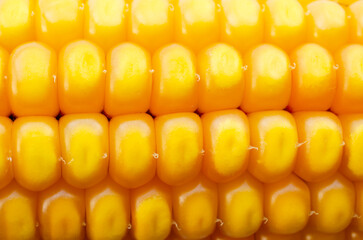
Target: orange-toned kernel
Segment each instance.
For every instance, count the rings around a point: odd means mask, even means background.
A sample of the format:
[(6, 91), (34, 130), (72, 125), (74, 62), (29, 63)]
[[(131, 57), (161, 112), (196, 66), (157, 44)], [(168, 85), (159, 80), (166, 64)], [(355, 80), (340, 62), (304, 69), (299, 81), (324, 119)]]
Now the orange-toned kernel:
[(328, 110), (330, 107), (333, 101), (336, 88), (336, 72), (334, 68), (334, 62), (333, 58), (327, 50), (317, 44), (309, 43), (301, 46), (294, 50), (290, 57), (292, 63), (295, 67), (292, 72), (292, 89), (290, 101), (288, 107), (293, 111), (305, 111)]
[(223, 43), (217, 43), (203, 50), (198, 56), (198, 72), (200, 75), (200, 83), (198, 89), (199, 95), (198, 110), (202, 113), (233, 108), (237, 108), (240, 106), (242, 99), (244, 86), (243, 73), (243, 65), (242, 60), (238, 52), (232, 47)]
[(119, 184), (127, 188), (132, 188), (139, 187), (147, 183), (155, 176), (156, 166), (156, 161), (153, 156), (156, 150), (155, 141), (155, 137), (154, 122), (151, 116), (147, 114), (134, 114), (132, 115), (125, 115), (113, 118), (110, 123), (110, 160), (109, 175)]
[(320, 181), (334, 174), (338, 169), (341, 163), (343, 148), (343, 136), (341, 124), (337, 116), (330, 112), (317, 111), (315, 112), (298, 112), (293, 114), (296, 122), (298, 133), (298, 137), (300, 145), (298, 151), (295, 169), (295, 173), (306, 181), (314, 181), (312, 182)]
[(85, 191), (86, 218), (87, 222), (87, 236), (89, 240), (108, 239), (121, 239), (126, 235), (128, 226), (130, 222), (129, 193), (129, 191), (119, 186), (109, 178), (107, 178), (97, 185)]
[(71, 114), (63, 116), (59, 121), (60, 142), (63, 160), (62, 171), (62, 175), (66, 182), (75, 187), (80, 188), (88, 188), (100, 182), (108, 174), (108, 159), (109, 149), (108, 120), (103, 114)]
[(294, 234), (302, 230), (306, 225), (308, 221), (310, 212), (310, 195), (308, 186), (299, 178), (296, 175), (292, 174), (291, 175), (278, 182), (267, 184), (264, 185), (264, 204), (265, 216), (268, 220), (265, 226), (269, 231), (278, 234)]
[(282, 179), (288, 176), (294, 168), (298, 141), (297, 131), (294, 119), (291, 114), (285, 111), (267, 111), (265, 112), (260, 112), (252, 113), (248, 115), (250, 127), (251, 144), (255, 149), (251, 149), (250, 157), (249, 170), (256, 178), (263, 182), (274, 182)]
[(84, 5), (83, 0), (36, 0), (35, 9), (35, 21), (36, 39), (47, 44), (58, 50), (70, 41), (82, 38), (83, 34), (83, 11)]
[(288, 52), (292, 50), (299, 45), (305, 41), (306, 35), (306, 25), (304, 9), (298, 0), (265, 0), (266, 12), (264, 13), (265, 19), (265, 38), (266, 42), (274, 44)]
[(343, 129), (344, 144), (344, 149), (343, 154), (342, 163), (340, 168), (343, 174), (349, 179), (353, 181), (363, 181), (363, 164), (362, 157), (363, 151), (362, 147), (363, 141), (363, 114), (345, 114), (339, 116)]
[(245, 74), (245, 88), (241, 108), (246, 112), (251, 112), (269, 110), (282, 110), (288, 105), (291, 89), (291, 76), (290, 63), (288, 55), (280, 49), (270, 44), (262, 44), (252, 49), (246, 53), (243, 59), (247, 67)]
[(195, 62), (196, 62), (194, 54), (183, 46), (176, 44), (171, 44), (157, 51), (154, 55), (152, 60), (153, 70), (153, 87), (150, 110), (152, 114), (156, 116), (164, 114), (179, 112), (193, 112), (197, 109), (198, 95), (196, 69)]
[(0, 3), (0, 45), (4, 46), (8, 51), (12, 50), (16, 47), (26, 42), (32, 41), (35, 38), (33, 29), (34, 25), (33, 15), (34, 13), (34, 0), (1, 0)]
[(151, 59), (149, 53), (140, 47), (132, 43), (123, 43), (112, 49), (107, 56), (107, 70), (105, 100), (105, 104), (104, 108), (106, 113), (110, 116), (115, 116), (123, 114), (146, 112), (149, 108), (152, 88), (151, 67)]
[(247, 167), (248, 163), (250, 139), (248, 119), (242, 111), (236, 109), (232, 110), (226, 110), (213, 112), (205, 114), (202, 117), (203, 134), (205, 155), (203, 161), (203, 171), (205, 175), (215, 182), (227, 182), (241, 175)]
[(38, 239), (37, 222), (37, 197), (36, 193), (27, 190), (23, 188), (17, 183), (13, 181), (0, 191), (0, 238), (4, 240), (12, 240), (16, 239), (27, 240)]
[(259, 228), (263, 219), (263, 185), (249, 174), (247, 173), (240, 177), (227, 183), (219, 184), (218, 187), (218, 191), (219, 211), (218, 216), (224, 224), (220, 228), (221, 232), (226, 236), (236, 238), (246, 238), (254, 234)]
[(105, 68), (105, 56), (102, 49), (92, 43), (85, 40), (78, 40), (67, 45), (59, 52), (58, 75), (58, 89), (59, 103), (61, 112), (65, 114), (76, 113), (82, 113), (101, 112), (103, 108), (104, 104), (105, 78), (105, 73), (103, 72)]
[(354, 185), (339, 173), (336, 174), (325, 180), (314, 183), (308, 183), (310, 190), (312, 202), (311, 200), (312, 211), (318, 214), (313, 214), (310, 218), (311, 226), (316, 230), (323, 233), (338, 233), (344, 230), (350, 224), (354, 214), (355, 202), (355, 198)]
[(9, 116), (11, 111), (10, 106), (9, 99), (8, 101), (7, 82), (7, 76), (8, 68), (7, 70), (8, 65), (9, 55), (6, 50), (0, 47), (0, 116)]
[(202, 164), (202, 156), (203, 140), (202, 125), (199, 116), (193, 113), (176, 113), (158, 117), (155, 119), (156, 139), (157, 152), (159, 155), (157, 161), (157, 174), (161, 180), (170, 185), (180, 185), (196, 177), (200, 172)]
[(338, 233), (324, 233), (316, 231), (313, 227), (308, 226), (303, 232), (302, 230), (302, 240), (346, 240), (345, 237), (345, 233), (346, 232), (342, 231)]
[(359, 231), (358, 229), (353, 226), (355, 225), (352, 225), (346, 229), (345, 232), (346, 237), (345, 240), (359, 240), (363, 239), (363, 231)]
[(219, 231), (216, 230), (213, 235), (210, 235), (212, 236), (208, 239), (215, 240), (255, 240), (254, 235), (248, 236), (250, 237), (240, 238), (232, 238), (224, 235)]
[(13, 124), (12, 139), (12, 150), (14, 177), (21, 186), (33, 191), (41, 191), (53, 185), (61, 176), (60, 148), (59, 141), (59, 136), (58, 123), (56, 119), (51, 117), (22, 117), (16, 119)]
[(219, 35), (219, 22), (217, 10), (217, 6), (213, 0), (175, 0), (175, 35), (176, 41), (190, 48), (194, 51), (198, 51), (202, 48), (210, 44), (218, 41)]
[(353, 221), (353, 226), (359, 231), (363, 233), (363, 182), (356, 182), (355, 184), (356, 202), (356, 211), (357, 216)]
[(39, 193), (38, 210), (38, 215), (40, 226), (41, 237), (45, 240), (58, 239), (63, 239), (67, 240), (76, 239), (82, 240), (85, 236), (85, 219), (84, 190), (74, 188), (66, 183), (64, 180), (61, 180), (49, 188)]
[(172, 0), (134, 0), (130, 2), (130, 17), (128, 23), (128, 40), (139, 44), (148, 50), (148, 51), (153, 52), (164, 45), (169, 43), (173, 40), (173, 36), (174, 18)]
[(220, 21), (221, 33), (221, 39), (222, 41), (232, 45), (242, 53), (246, 51), (251, 47), (262, 42), (263, 38), (263, 27), (264, 29), (263, 17), (259, 0), (217, 0), (217, 1), (221, 8)]
[(316, 43), (328, 49), (329, 51), (334, 52), (346, 43), (348, 39), (349, 33), (348, 25), (345, 10), (342, 6), (337, 3), (331, 1), (321, 0), (317, 0), (307, 5), (307, 38), (308, 42)]
[(177, 187), (173, 187), (173, 211), (174, 219), (178, 227), (174, 229), (183, 239), (199, 239), (204, 238), (212, 234), (215, 228), (217, 216), (218, 200), (217, 185), (209, 180), (204, 175), (199, 175), (197, 178), (183, 185)]
[(336, 53), (335, 58), (338, 67), (337, 74), (337, 88), (334, 100), (332, 106), (332, 110), (336, 113), (361, 113), (363, 108), (363, 67), (362, 69), (363, 61), (363, 45), (353, 44), (345, 47)]
[(12, 122), (9, 118), (1, 117), (0, 118), (0, 189), (6, 186), (13, 178), (13, 165), (11, 159), (12, 154), (11, 153), (11, 142), (12, 126)]
[(255, 240), (306, 240), (302, 238), (302, 235), (299, 231), (299, 233), (283, 235), (284, 234), (277, 234), (270, 232), (265, 228), (261, 228), (255, 235)]
[(156, 178), (139, 188), (131, 190), (131, 211), (132, 227), (133, 237), (138, 240), (152, 240), (165, 239), (170, 233), (172, 221), (172, 206), (171, 191), (170, 187), (163, 183), (159, 179)]
[(10, 56), (9, 63), (9, 73), (8, 95), (12, 111), (16, 116), (32, 116), (39, 115), (56, 116), (59, 111), (57, 95), (57, 84), (55, 78), (57, 63), (55, 51), (51, 49), (47, 46), (41, 43), (35, 42), (31, 42), (20, 46), (15, 49)]
[(349, 17), (350, 15), (350, 39), (349, 39), (351, 43), (358, 43), (363, 44), (363, 1), (361, 0), (357, 0), (359, 1), (355, 1), (347, 8), (348, 14)]
[(126, 31), (125, 0), (85, 0), (84, 31), (84, 35), (85, 39), (89, 40), (94, 42), (107, 51), (114, 46), (125, 39)]

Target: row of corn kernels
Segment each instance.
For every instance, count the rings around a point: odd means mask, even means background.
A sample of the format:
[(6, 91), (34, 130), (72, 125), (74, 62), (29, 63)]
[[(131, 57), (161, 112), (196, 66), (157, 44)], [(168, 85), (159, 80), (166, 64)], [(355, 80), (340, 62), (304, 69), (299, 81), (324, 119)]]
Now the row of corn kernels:
[[(213, 233), (217, 225), (223, 235), (239, 239), (249, 238), (260, 229), (277, 235), (276, 239), (282, 239), (283, 234), (288, 239), (303, 239), (301, 234), (306, 234), (306, 240), (317, 239), (342, 239), (342, 232), (350, 225), (359, 234), (363, 235), (363, 182), (353, 184), (340, 174), (336, 174), (320, 182), (307, 184), (293, 174), (275, 183), (262, 184), (249, 174), (245, 174), (227, 183), (216, 184), (202, 175), (183, 185), (171, 187), (155, 178), (139, 188), (128, 190), (118, 185), (109, 178), (90, 188), (83, 190), (72, 187), (62, 180), (45, 190), (37, 193), (24, 189), (14, 181), (0, 191), (0, 238), (5, 240), (22, 239), (34, 239), (39, 230), (42, 239), (83, 239), (86, 230), (88, 239), (122, 239), (130, 228), (134, 238), (142, 240), (164, 240), (170, 233), (171, 229), (183, 239), (204, 239)], [(309, 238), (310, 234), (323, 237)], [(257, 239), (267, 239), (262, 237)]]
[(147, 49), (153, 51), (165, 44), (176, 41), (185, 45), (194, 50), (198, 50), (212, 43), (223, 41), (231, 44), (243, 52), (251, 46), (264, 42), (275, 44), (288, 51), (305, 42), (312, 42), (320, 44), (333, 52), (346, 43), (363, 43), (363, 1), (349, 0), (345, 3), (353, 3), (349, 6), (343, 6), (332, 1), (324, 0), (313, 1), (309, 0), (301, 0), (302, 4), (297, 0), (171, 0), (23, 0), (0, 0), (0, 44), (10, 50), (23, 43), (36, 40), (46, 43), (58, 50), (65, 44), (75, 39), (84, 38), (95, 42), (107, 50), (123, 41), (131, 41), (141, 45)]
[(41, 191), (55, 183), (61, 176), (71, 185), (78, 188), (88, 188), (98, 183), (109, 173), (113, 180), (126, 188), (135, 188), (147, 183), (157, 174), (162, 181), (173, 186), (179, 186), (195, 178), (201, 171), (211, 180), (218, 183), (229, 182), (247, 170), (261, 182), (270, 183), (282, 180), (294, 171), (300, 177), (308, 182), (317, 182), (325, 179), (339, 170), (352, 181), (363, 181), (362, 153), (363, 135), (363, 114), (336, 116), (329, 112), (299, 112), (292, 115), (285, 111), (274, 111), (258, 112), (247, 115), (238, 110), (226, 110), (204, 114), (201, 118), (193, 113), (179, 113), (160, 116), (154, 120), (147, 114), (125, 115), (113, 118), (109, 123), (106, 117), (100, 114), (72, 114), (64, 116), (58, 121), (51, 117), (21, 117), (12, 122), (7, 118), (0, 118), (1, 142), (0, 187), (7, 185), (14, 177), (20, 185), (30, 190)]
[(212, 45), (200, 52), (197, 57), (188, 49), (178, 44), (167, 45), (156, 52), (152, 58), (142, 47), (129, 43), (120, 44), (109, 52), (106, 58), (102, 49), (84, 39), (68, 44), (60, 52), (58, 58), (55, 52), (43, 44), (34, 42), (21, 45), (12, 52), (9, 59), (5, 50), (0, 50), (0, 115), (9, 115), (11, 111), (15, 116), (34, 116), (39, 115), (56, 116), (60, 110), (63, 114), (78, 113), (92, 113), (104, 111), (109, 116), (150, 111), (155, 116), (177, 112), (193, 112), (197, 110), (201, 113), (241, 107), (245, 112), (252, 112), (270, 110), (281, 110), (287, 107), (293, 111), (314, 110), (326, 110), (330, 108), (337, 113), (363, 113), (363, 45), (354, 44), (346, 46), (335, 54), (335, 61), (328, 51), (316, 44), (304, 44), (291, 53), (290, 57), (280, 49), (272, 45), (266, 44), (259, 45), (251, 49), (242, 58), (234, 48), (225, 44)]

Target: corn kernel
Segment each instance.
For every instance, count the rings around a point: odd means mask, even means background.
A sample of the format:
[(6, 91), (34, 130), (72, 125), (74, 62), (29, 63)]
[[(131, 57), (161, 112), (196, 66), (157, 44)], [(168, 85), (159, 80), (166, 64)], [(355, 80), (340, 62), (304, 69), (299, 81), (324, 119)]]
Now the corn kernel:
[(177, 44), (171, 44), (157, 51), (154, 55), (152, 60), (153, 70), (153, 87), (150, 110), (152, 114), (156, 116), (164, 114), (179, 112), (194, 112), (197, 108), (197, 83), (195, 62), (196, 62), (194, 54), (190, 51), (182, 46)]
[(219, 212), (218, 217), (222, 220), (223, 224), (220, 228), (221, 232), (226, 236), (240, 239), (241, 238), (246, 238), (253, 235), (259, 228), (263, 219), (263, 185), (250, 175), (247, 173), (240, 177), (227, 183), (219, 184), (218, 186), (218, 190)]
[(0, 45), (4, 46), (8, 51), (12, 50), (16, 47), (26, 42), (33, 41), (35, 37), (33, 29), (34, 25), (34, 22), (32, 14), (34, 13), (34, 0), (1, 0), (0, 3)]
[(344, 231), (337, 233), (325, 233), (319, 232), (315, 230), (311, 227), (307, 227), (302, 233), (303, 237), (302, 240), (346, 240), (345, 237), (345, 233)]
[(8, 98), (7, 87), (7, 67), (9, 58), (9, 54), (6, 51), (6, 50), (0, 47), (0, 116), (9, 116), (11, 111), (9, 102)]
[(354, 219), (353, 224), (354, 227), (359, 231), (363, 233), (363, 182), (356, 182), (355, 184), (356, 202), (356, 213), (358, 216), (358, 217)]
[(83, 37), (83, 0), (36, 0), (35, 13), (35, 27), (37, 40), (48, 44), (57, 50), (69, 42)]
[(13, 124), (12, 146), (13, 162), (14, 174), (15, 178), (19, 184), (28, 189), (34, 191), (41, 191), (51, 186), (60, 178), (61, 174), (60, 150), (58, 124), (57, 120), (51, 117), (22, 117), (15, 120)]
[(157, 161), (157, 174), (161, 180), (170, 185), (181, 185), (194, 178), (198, 175), (201, 169), (202, 161), (202, 156), (203, 138), (201, 121), (198, 115), (191, 113), (178, 113), (161, 116), (155, 119), (156, 139), (157, 152), (159, 155)]
[(351, 18), (350, 27), (350, 39), (349, 39), (351, 43), (358, 43), (363, 44), (363, 1), (359, 0), (354, 2), (347, 8), (348, 14)]
[(178, 227), (175, 231), (184, 239), (199, 239), (204, 238), (212, 234), (215, 228), (215, 224), (217, 216), (218, 200), (217, 189), (217, 185), (200, 174), (197, 178), (183, 185), (173, 188), (173, 209), (174, 219)]
[(13, 166), (11, 158), (11, 141), (12, 125), (12, 121), (9, 119), (4, 117), (0, 117), (0, 189), (8, 185), (13, 178)]
[(290, 234), (278, 234), (272, 233), (266, 230), (266, 228), (261, 228), (255, 235), (255, 240), (306, 240), (302, 238), (302, 234), (299, 232), (300, 233)]
[(336, 113), (361, 113), (363, 106), (363, 67), (362, 69), (363, 61), (363, 45), (353, 44), (345, 47), (336, 53), (335, 58), (336, 63), (339, 68), (337, 71), (337, 88), (334, 100), (332, 106), (332, 110)]
[(264, 15), (265, 17), (265, 40), (266, 42), (274, 44), (288, 52), (292, 50), (299, 45), (305, 41), (306, 35), (306, 24), (304, 10), (300, 3), (296, 0), (265, 0), (266, 11)]
[(291, 73), (289, 65), (290, 63), (288, 56), (280, 49), (272, 45), (266, 44), (262, 44), (252, 49), (246, 53), (243, 59), (247, 65), (247, 69), (245, 73), (245, 88), (241, 108), (246, 112), (252, 112), (268, 110), (281, 110), (285, 108), (289, 102), (291, 87)]
[(264, 27), (263, 18), (261, 7), (258, 0), (217, 0), (217, 2), (221, 8), (220, 20), (221, 34), (221, 40), (226, 43), (230, 44), (237, 49), (242, 53), (246, 52), (249, 48), (262, 42), (263, 38), (263, 31)]
[(316, 44), (312, 43), (313, 44), (305, 44), (294, 50), (290, 57), (292, 62), (296, 67), (292, 72), (292, 89), (290, 101), (288, 107), (293, 111), (308, 111), (328, 110), (330, 107), (333, 101), (336, 88), (336, 73), (333, 58), (327, 50)]
[(86, 190), (85, 195), (86, 214), (87, 224), (87, 236), (89, 240), (108, 239), (122, 239), (126, 234), (128, 225), (130, 221), (129, 196), (129, 191), (119, 186), (109, 178), (106, 179), (95, 186)]
[(312, 227), (316, 230), (323, 233), (338, 233), (344, 230), (351, 222), (353, 215), (354, 215), (355, 199), (354, 185), (339, 173), (338, 173), (327, 179), (316, 183), (307, 183), (310, 189), (312, 210), (318, 214), (313, 214), (310, 219)]
[(236, 110), (225, 110), (204, 114), (202, 117), (203, 134), (205, 155), (203, 161), (203, 170), (205, 175), (215, 182), (227, 182), (239, 176), (246, 170), (248, 163), (250, 138), (249, 133), (248, 119), (242, 111)]
[(134, 114), (132, 115), (126, 115), (113, 118), (110, 123), (110, 161), (109, 174), (119, 184), (127, 188), (132, 188), (139, 187), (147, 183), (155, 176), (156, 166), (156, 161), (152, 155), (156, 152), (154, 123), (152, 117), (146, 114)]
[(103, 108), (104, 104), (105, 76), (103, 71), (105, 68), (105, 56), (103, 51), (97, 46), (85, 40), (78, 40), (67, 45), (60, 51), (58, 69), (59, 76), (58, 87), (59, 103), (61, 112), (65, 114), (76, 113), (80, 113), (101, 112)]
[(190, 48), (194, 51), (198, 51), (202, 48), (210, 44), (218, 41), (219, 33), (219, 24), (216, 3), (212, 0), (176, 0), (175, 9), (175, 35), (176, 41)]
[(26, 116), (34, 116), (39, 115), (56, 116), (59, 111), (57, 95), (57, 84), (54, 77), (56, 73), (56, 52), (40, 42), (31, 42), (20, 46), (15, 49), (10, 56), (9, 63), (9, 74), (8, 95), (12, 111), (17, 117)]
[(359, 231), (351, 225), (351, 226), (346, 229), (346, 236), (345, 240), (359, 240), (363, 239), (363, 231)]
[(108, 123), (107, 119), (104, 115), (98, 114), (72, 114), (63, 116), (59, 121), (60, 142), (63, 160), (62, 171), (63, 177), (68, 184), (78, 188), (88, 188), (95, 185), (107, 176), (108, 168), (108, 161), (109, 149)]
[(125, 0), (88, 0), (85, 2), (84, 29), (84, 33), (85, 39), (89, 40), (94, 42), (107, 51), (125, 39), (126, 31), (125, 4)]
[(212, 111), (236, 108), (240, 106), (242, 100), (244, 84), (242, 59), (236, 50), (232, 47), (223, 43), (219, 43), (211, 46), (203, 50), (198, 56), (198, 73), (200, 74), (199, 95), (198, 109), (200, 113), (210, 112)]
[(323, 180), (333, 175), (338, 169), (340, 165), (343, 149), (343, 138), (342, 127), (338, 117), (330, 112), (318, 112), (299, 112), (294, 114), (298, 132), (299, 143), (301, 144), (298, 149), (297, 159), (295, 169), (295, 173), (306, 181), (312, 181), (314, 182)]
[(249, 119), (251, 139), (251, 145), (258, 149), (252, 149), (250, 155), (249, 171), (258, 179), (263, 182), (276, 182), (288, 176), (294, 168), (297, 149), (296, 149), (298, 137), (295, 122), (292, 116), (288, 112), (282, 111), (268, 111), (264, 112), (258, 112), (249, 114)]
[(128, 24), (128, 39), (133, 42), (139, 44), (144, 47), (149, 51), (152, 52), (166, 44), (170, 43), (173, 39), (174, 15), (172, 1), (174, 0), (134, 0), (130, 2), (131, 6), (131, 11), (130, 18)]
[(149, 110), (152, 86), (152, 80), (150, 71), (151, 67), (151, 59), (149, 53), (135, 44), (129, 43), (123, 43), (114, 48), (108, 53), (107, 60), (107, 68), (108, 70), (106, 80), (105, 105), (105, 113), (111, 116), (115, 116), (128, 113), (134, 113), (145, 112)]
[(131, 190), (131, 209), (132, 229), (134, 238), (138, 240), (154, 240), (165, 239), (170, 233), (172, 221), (172, 205), (170, 193), (170, 188), (155, 177), (153, 180), (139, 188)]
[(67, 184), (64, 180), (60, 180), (59, 182), (47, 189), (39, 193), (38, 208), (38, 216), (40, 224), (40, 230), (42, 239), (46, 240), (57, 239), (62, 239), (66, 240), (77, 239), (82, 240), (85, 236), (85, 231), (84, 227), (85, 219), (84, 190), (74, 188)]
[(349, 34), (348, 29), (347, 19), (345, 9), (337, 3), (325, 0), (317, 0), (307, 5), (307, 38), (308, 42), (316, 43), (328, 49), (329, 51), (334, 52), (346, 43), (348, 39)]

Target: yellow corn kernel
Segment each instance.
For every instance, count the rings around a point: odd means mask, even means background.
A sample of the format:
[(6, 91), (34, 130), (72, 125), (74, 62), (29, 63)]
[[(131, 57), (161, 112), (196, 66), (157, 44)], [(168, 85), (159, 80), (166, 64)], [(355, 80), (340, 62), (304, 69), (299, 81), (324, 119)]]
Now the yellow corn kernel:
[(363, 231), (360, 231), (355, 228), (354, 225), (351, 225), (351, 226), (347, 228), (345, 232), (346, 238), (343, 240), (359, 240), (363, 239)]
[(56, 184), (45, 190), (39, 193), (38, 207), (38, 220), (39, 218), (41, 236), (43, 240), (60, 239), (68, 240), (77, 239), (82, 240), (85, 236), (85, 218), (84, 191), (80, 189), (74, 188), (67, 184), (64, 180), (60, 180)]
[(86, 227), (88, 239), (92, 240), (107, 239), (112, 240), (121, 239), (126, 235), (128, 226), (130, 222), (129, 191), (121, 187), (115, 183), (109, 178), (106, 179), (95, 186), (86, 190), (85, 197), (87, 228)]
[(22, 117), (15, 120), (13, 124), (12, 145), (13, 165), (15, 178), (19, 184), (28, 189), (34, 191), (41, 191), (51, 186), (60, 178), (61, 174), (60, 149), (59, 140), (58, 123), (56, 119), (51, 117)]
[(224, 224), (220, 228), (221, 232), (226, 236), (236, 238), (246, 238), (254, 234), (259, 228), (263, 219), (263, 185), (250, 175), (247, 173), (242, 176), (229, 182), (218, 185), (218, 193), (219, 211), (218, 216)]
[(174, 0), (134, 0), (130, 2), (130, 18), (128, 22), (128, 40), (136, 43), (141, 45), (149, 51), (152, 52), (166, 44), (170, 43), (173, 39), (174, 15), (172, 1)]
[(175, 37), (178, 42), (190, 48), (195, 51), (198, 51), (202, 48), (214, 42), (218, 41), (219, 33), (219, 24), (216, 3), (212, 0), (175, 0)]
[(131, 190), (131, 213), (133, 237), (137, 240), (154, 240), (165, 239), (170, 233), (172, 221), (172, 205), (169, 186), (163, 183), (159, 179), (156, 178), (139, 188)]
[(295, 234), (302, 230), (306, 225), (308, 221), (310, 212), (310, 196), (309, 189), (303, 180), (292, 174), (291, 175), (278, 182), (264, 185), (264, 204), (265, 216), (268, 220), (265, 226), (270, 232), (278, 234)]
[(4, 117), (0, 117), (0, 189), (4, 187), (9, 184), (9, 183), (13, 178), (13, 165), (11, 159), (12, 161), (11, 155), (12, 157), (11, 150), (11, 143), (12, 125), (12, 121), (9, 119)]
[(203, 142), (202, 125), (199, 116), (193, 113), (178, 113), (161, 116), (155, 119), (156, 139), (157, 152), (159, 155), (157, 161), (157, 173), (160, 179), (170, 185), (181, 185), (194, 178), (198, 175), (201, 169), (202, 161), (202, 152)]
[(354, 219), (353, 224), (354, 227), (359, 231), (363, 233), (363, 182), (355, 182), (356, 203), (356, 211), (355, 211), (358, 216), (358, 217)]
[(57, 50), (58, 50), (70, 41), (82, 38), (83, 34), (83, 11), (84, 5), (83, 0), (36, 0), (35, 9), (35, 27), (37, 40), (48, 44)]
[(125, 39), (126, 31), (125, 0), (85, 0), (84, 31), (84, 35), (85, 39), (92, 41), (96, 43), (106, 51), (110, 49)]
[(306, 24), (304, 10), (300, 3), (296, 0), (265, 0), (266, 11), (264, 15), (265, 17), (265, 38), (266, 42), (274, 44), (288, 52), (292, 50), (299, 45), (305, 41), (306, 35)]
[(0, 0), (0, 45), (4, 46), (9, 52), (19, 45), (31, 41), (35, 38), (33, 29), (34, 25), (33, 15), (34, 13), (34, 0)]
[(344, 230), (350, 224), (354, 214), (355, 200), (355, 196), (354, 185), (339, 173), (338, 173), (327, 179), (314, 183), (308, 183), (311, 195), (311, 199), (312, 211), (318, 214), (313, 214), (310, 218), (311, 226), (316, 230), (323, 233), (338, 233)]
[(337, 88), (334, 100), (332, 106), (332, 111), (336, 113), (361, 113), (363, 106), (363, 67), (362, 69), (363, 61), (363, 45), (356, 44), (352, 44), (347, 46), (343, 48), (335, 54), (335, 60), (337, 64), (338, 68), (337, 73)]
[(363, 0), (358, 0), (360, 1), (355, 1), (347, 8), (348, 14), (351, 18), (350, 21), (350, 39), (349, 39), (351, 43), (358, 43), (363, 44)]
[(203, 50), (198, 56), (198, 73), (200, 74), (200, 78), (198, 102), (198, 111), (201, 113), (234, 108), (238, 108), (240, 106), (242, 99), (244, 86), (243, 73), (243, 65), (241, 57), (233, 47), (222, 43), (218, 44), (215, 44)]
[(317, 231), (312, 227), (308, 226), (302, 233), (302, 240), (347, 240), (345, 237), (345, 233), (346, 232), (342, 231), (338, 233), (324, 233)]
[(197, 178), (183, 185), (173, 188), (173, 211), (174, 219), (178, 227), (179, 228), (175, 228), (175, 232), (183, 238), (186, 239), (199, 239), (204, 238), (212, 234), (215, 228), (217, 213), (218, 203), (217, 185), (209, 180), (204, 175), (199, 175)]
[(7, 86), (7, 69), (8, 65), (9, 55), (6, 50), (0, 47), (0, 116), (9, 116), (11, 111), (10, 109), (10, 105), (8, 97)]
[(270, 44), (263, 44), (255, 47), (246, 53), (243, 59), (247, 67), (245, 74), (245, 88), (241, 108), (246, 112), (252, 112), (268, 110), (282, 110), (287, 106), (290, 98), (291, 84), (291, 72), (289, 66), (290, 62), (287, 54), (280, 49)]
[(103, 108), (104, 104), (105, 78), (104, 70), (105, 68), (105, 56), (102, 49), (90, 42), (83, 40), (79, 40), (66, 45), (59, 53), (58, 74), (59, 78), (58, 83), (58, 87), (59, 103), (61, 112), (65, 114), (76, 113), (80, 113), (101, 112)]
[(308, 43), (301, 46), (294, 50), (290, 57), (292, 64), (295, 68), (292, 72), (292, 89), (291, 96), (288, 108), (293, 111), (304, 111), (308, 110), (311, 111), (328, 110), (330, 107), (333, 101), (336, 88), (336, 73), (333, 58), (327, 50), (316, 44), (312, 43)]
[(288, 176), (292, 171), (294, 167), (297, 148), (298, 137), (295, 122), (291, 114), (284, 111), (267, 111), (265, 112), (260, 112), (252, 113), (248, 115), (250, 127), (251, 145), (256, 149), (251, 149), (250, 157), (249, 170), (256, 178), (263, 182), (275, 182)]
[(17, 117), (26, 116), (34, 116), (39, 115), (56, 116), (59, 111), (57, 95), (57, 84), (55, 80), (56, 68), (56, 52), (40, 42), (31, 42), (20, 46), (15, 49), (10, 56), (9, 63), (9, 74), (8, 95), (12, 111)]
[(227, 182), (238, 177), (246, 170), (248, 163), (250, 138), (249, 131), (248, 120), (246, 116), (242, 111), (234, 109), (235, 110), (227, 110), (208, 113), (202, 116), (204, 147), (205, 154), (203, 160), (203, 171), (206, 176), (215, 182)]
[(110, 123), (110, 160), (109, 175), (119, 184), (127, 188), (132, 188), (139, 187), (147, 183), (155, 176), (156, 166), (156, 161), (153, 156), (156, 150), (155, 141), (155, 137), (154, 122), (151, 116), (146, 114), (134, 114), (132, 115), (126, 115), (113, 118)]
[(262, 42), (263, 38), (263, 28), (264, 30), (263, 17), (261, 7), (258, 0), (217, 0), (217, 2), (221, 8), (220, 20), (221, 34), (221, 40), (226, 43), (230, 44), (237, 49), (242, 53), (248, 50), (249, 48)]
[(108, 122), (106, 117), (101, 114), (71, 114), (63, 116), (59, 121), (60, 142), (63, 160), (62, 171), (63, 177), (68, 184), (78, 188), (88, 188), (95, 185), (107, 176), (108, 170), (109, 141), (108, 130)]
[(322, 112), (318, 111), (316, 112), (299, 112), (293, 114), (297, 126), (299, 143), (301, 144), (298, 149), (297, 159), (295, 169), (295, 173), (306, 181), (312, 181), (314, 182), (323, 180), (333, 175), (338, 169), (341, 163), (343, 148), (343, 138), (342, 127), (338, 117), (330, 112)]
[(135, 113), (146, 112), (149, 108), (152, 88), (151, 59), (149, 53), (135, 44), (129, 43), (123, 43), (112, 49), (107, 56), (107, 68), (108, 70), (106, 80), (105, 102), (104, 111), (110, 116), (115, 116), (128, 113)]
[(179, 112), (194, 112), (197, 108), (197, 79), (195, 62), (196, 62), (194, 54), (183, 46), (176, 44), (171, 44), (157, 51), (154, 55), (152, 60), (153, 70), (153, 87), (150, 110), (153, 115), (156, 116), (164, 114)]
[(38, 239), (37, 222), (37, 215), (36, 211), (37, 207), (37, 197), (36, 193), (27, 190), (23, 188), (14, 181), (12, 182), (0, 191), (0, 238), (3, 240), (15, 240), (13, 239), (29, 240)]
[(263, 226), (255, 235), (255, 240), (306, 240), (302, 238), (302, 234), (299, 232), (300, 233), (290, 234), (276, 234), (269, 231), (265, 228)]
[(323, 0), (317, 0), (307, 5), (307, 38), (308, 42), (316, 43), (328, 49), (329, 51), (334, 52), (346, 43), (349, 35), (348, 28), (347, 20), (346, 16), (345, 9), (337, 3), (331, 1)]

